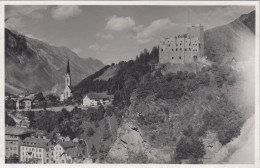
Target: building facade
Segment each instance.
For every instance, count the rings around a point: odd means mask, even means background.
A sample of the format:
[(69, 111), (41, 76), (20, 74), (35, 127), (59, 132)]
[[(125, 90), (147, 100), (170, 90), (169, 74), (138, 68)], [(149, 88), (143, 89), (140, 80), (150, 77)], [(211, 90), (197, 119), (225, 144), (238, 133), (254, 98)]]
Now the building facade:
[(22, 128), (10, 127), (6, 127), (5, 130), (5, 156), (8, 158), (13, 155), (15, 154), (16, 155), (19, 157), (20, 151), (20, 145), (23, 140), (27, 137), (30, 137), (34, 132), (27, 129)]
[(26, 111), (31, 110), (32, 106), (30, 105), (32, 104), (31, 101), (32, 103), (31, 99), (20, 99), (22, 100), (17, 99), (16, 104), (16, 110), (22, 110)]
[(30, 162), (31, 163), (39, 163), (43, 164), (46, 163), (46, 156), (48, 152), (46, 151), (47, 143), (48, 145), (50, 141), (51, 142), (49, 139), (45, 139), (32, 137), (26, 137), (28, 138), (24, 139), (20, 146), (20, 161), (26, 163)]
[(192, 63), (196, 62), (201, 58), (204, 56), (204, 31), (203, 26), (199, 25), (201, 24), (197, 24), (193, 26), (189, 26), (187, 29), (187, 34), (174, 36), (174, 37), (165, 38), (161, 38), (159, 44), (159, 62), (162, 63), (183, 64), (188, 63)]
[(63, 101), (67, 99), (72, 96), (71, 89), (71, 76), (70, 72), (69, 59), (67, 65), (67, 70), (65, 76), (65, 87), (64, 91), (60, 96), (60, 101)]

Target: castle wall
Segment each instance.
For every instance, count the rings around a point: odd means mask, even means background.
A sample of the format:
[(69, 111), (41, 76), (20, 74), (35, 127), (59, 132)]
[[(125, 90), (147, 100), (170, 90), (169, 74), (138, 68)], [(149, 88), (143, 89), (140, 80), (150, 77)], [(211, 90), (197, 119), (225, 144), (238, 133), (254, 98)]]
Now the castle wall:
[(200, 57), (204, 56), (204, 34), (203, 27), (199, 25), (195, 26), (192, 26), (187, 28), (187, 33), (189, 34), (174, 36), (176, 37), (166, 38), (161, 38), (159, 44), (159, 62), (161, 63), (182, 64), (189, 63), (193, 63), (197, 61)]

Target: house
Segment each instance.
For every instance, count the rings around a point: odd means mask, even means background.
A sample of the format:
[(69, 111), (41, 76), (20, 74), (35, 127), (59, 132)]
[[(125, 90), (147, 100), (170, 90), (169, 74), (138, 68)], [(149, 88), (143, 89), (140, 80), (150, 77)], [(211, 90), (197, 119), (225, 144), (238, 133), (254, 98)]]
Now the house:
[(34, 131), (23, 128), (11, 127), (6, 127), (5, 130), (5, 155), (7, 158), (15, 154), (17, 154), (19, 157), (20, 151), (20, 145), (23, 140), (27, 137), (30, 137), (34, 132)]
[(31, 107), (32, 102), (31, 99), (25, 98), (23, 99), (17, 99), (16, 104), (16, 110), (22, 110), (26, 111), (31, 110), (32, 106)]
[(67, 149), (72, 148), (76, 146), (76, 144), (71, 141), (67, 141), (63, 142), (62, 141), (58, 142), (54, 148), (54, 152), (53, 150), (54, 153), (53, 158), (55, 162), (55, 163), (59, 164), (60, 163), (64, 163), (64, 162), (66, 163), (64, 159), (64, 156), (63, 158), (61, 157), (62, 155)]
[(78, 147), (71, 147), (73, 148), (69, 148), (62, 153), (61, 158), (61, 163), (65, 163), (69, 164), (74, 163), (82, 163), (83, 161), (83, 157), (84, 157), (81, 151)]
[(39, 138), (31, 137), (27, 137), (27, 138), (23, 140), (20, 146), (20, 161), (22, 162), (29, 163), (27, 162), (34, 163), (40, 163), (42, 164), (47, 163), (48, 159), (47, 154), (48, 156), (51, 151), (50, 150), (49, 151), (50, 147), (54, 145), (54, 144), (55, 143), (48, 139)]
[(83, 106), (96, 106), (100, 103), (102, 105), (106, 105), (111, 103), (113, 99), (113, 96), (112, 95), (108, 95), (104, 92), (100, 93), (91, 92), (89, 93), (88, 94), (84, 96), (83, 101)]

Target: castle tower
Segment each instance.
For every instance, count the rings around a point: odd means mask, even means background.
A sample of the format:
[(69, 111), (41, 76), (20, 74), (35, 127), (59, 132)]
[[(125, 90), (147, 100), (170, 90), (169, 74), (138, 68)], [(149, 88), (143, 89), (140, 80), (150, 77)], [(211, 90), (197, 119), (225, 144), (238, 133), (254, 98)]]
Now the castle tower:
[(195, 39), (195, 41), (193, 41), (199, 45), (195, 45), (197, 49), (197, 52), (193, 53), (193, 56), (197, 56), (196, 55), (199, 57), (204, 56), (204, 30), (203, 26), (199, 24), (194, 24), (196, 25), (190, 26), (187, 28), (187, 34), (189, 34), (191, 38)]
[(68, 86), (70, 87), (71, 85), (71, 76), (70, 72), (69, 59), (68, 60), (67, 65), (67, 69), (65, 77), (65, 87)]

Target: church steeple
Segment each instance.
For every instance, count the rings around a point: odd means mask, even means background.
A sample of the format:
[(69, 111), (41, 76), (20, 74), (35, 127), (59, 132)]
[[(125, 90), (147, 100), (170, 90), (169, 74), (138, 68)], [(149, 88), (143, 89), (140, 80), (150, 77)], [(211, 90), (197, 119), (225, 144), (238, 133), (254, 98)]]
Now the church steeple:
[(67, 64), (67, 69), (66, 74), (69, 74), (70, 76), (70, 71), (69, 62), (69, 58)]
[(71, 77), (69, 63), (69, 58), (67, 64), (67, 69), (65, 79), (65, 86), (69, 86), (70, 88), (71, 84)]

